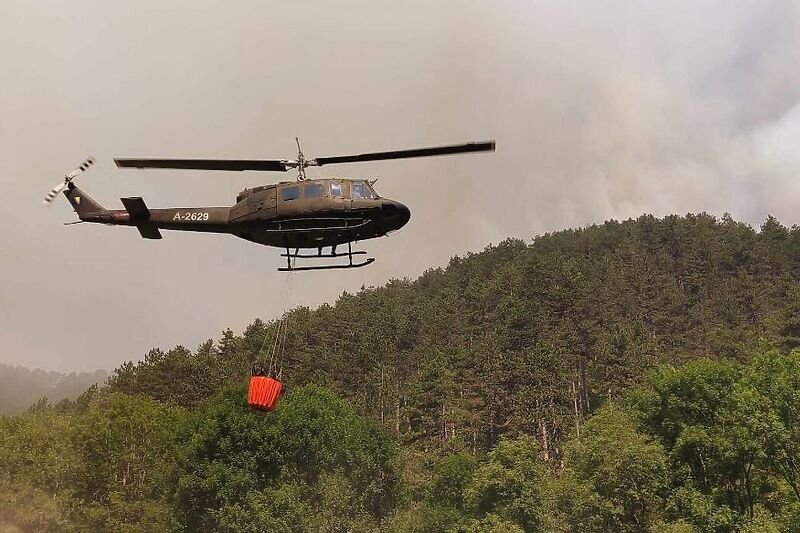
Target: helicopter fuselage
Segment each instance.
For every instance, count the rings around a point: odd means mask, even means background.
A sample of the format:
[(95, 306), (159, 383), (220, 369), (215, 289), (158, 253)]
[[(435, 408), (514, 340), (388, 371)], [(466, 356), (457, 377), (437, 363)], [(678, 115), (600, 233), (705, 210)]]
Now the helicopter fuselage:
[[(255, 243), (283, 248), (287, 264), (281, 271), (335, 269), (364, 267), (375, 261), (373, 257), (361, 258), (368, 252), (354, 249), (351, 243), (383, 236), (404, 226), (410, 220), (410, 211), (403, 203), (380, 197), (374, 190), (371, 181), (341, 178), (307, 179), (306, 168), (337, 164), (495, 151), (495, 141), (473, 142), (451, 145), (311, 158), (306, 158), (301, 150), (299, 139), (295, 138), (298, 151), (297, 159), (210, 159), (114, 158), (118, 168), (285, 172), (291, 169), (298, 169), (297, 182), (284, 182), (247, 189), (239, 193), (232, 207), (201, 207), (149, 209), (141, 197), (121, 198), (125, 210), (108, 210), (88, 196), (73, 183), (74, 178), (94, 164), (94, 158), (89, 157), (80, 166), (69, 173), (44, 197), (43, 203), (48, 206), (59, 193), (63, 192), (82, 222), (135, 226), (144, 239), (162, 239), (161, 230), (169, 230), (232, 234)], [(347, 257), (347, 263), (296, 265), (297, 260)], [(339, 244), (347, 244), (346, 252), (335, 249)], [(316, 249), (316, 253), (299, 252), (302, 249)], [(354, 255), (364, 260), (354, 262)]]
[(340, 244), (380, 237), (403, 227), (410, 220), (410, 210), (402, 203), (379, 196), (368, 181), (342, 178), (325, 178), (273, 184), (247, 189), (239, 193), (236, 204), (230, 207), (199, 207), (148, 209), (140, 198), (124, 198), (125, 210), (105, 210), (94, 213), (79, 209), (82, 191), (73, 185), (66, 193), (82, 220), (116, 225), (136, 226), (144, 238), (161, 238), (159, 230), (172, 230), (232, 234), (255, 243), (289, 249), (334, 247)]

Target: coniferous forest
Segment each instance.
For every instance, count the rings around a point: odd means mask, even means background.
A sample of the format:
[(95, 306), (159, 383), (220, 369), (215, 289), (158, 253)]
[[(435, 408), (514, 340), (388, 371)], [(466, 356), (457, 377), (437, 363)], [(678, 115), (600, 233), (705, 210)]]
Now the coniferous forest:
[(800, 228), (786, 228), (770, 216), (758, 230), (730, 219), (703, 215), (648, 217), (538, 236), (529, 242), (510, 239), (426, 272), (416, 280), (394, 280), (314, 309), (296, 308), (287, 313), (282, 371), (288, 388), (273, 413), (253, 412), (247, 407), (246, 384), (265, 343), (276, 337), (279, 322), (256, 320), (240, 333), (228, 330), (196, 347), (154, 348), (139, 361), (120, 365), (103, 386), (92, 386), (74, 400), (36, 402), (22, 415), (0, 417), (0, 531), (411, 531), (713, 532), (800, 531)]

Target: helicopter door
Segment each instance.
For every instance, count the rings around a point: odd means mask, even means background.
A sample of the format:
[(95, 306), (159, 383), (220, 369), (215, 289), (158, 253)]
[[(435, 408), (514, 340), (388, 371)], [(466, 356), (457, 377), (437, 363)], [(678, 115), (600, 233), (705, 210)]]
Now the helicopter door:
[(278, 214), (281, 217), (296, 215), (300, 211), (299, 204), (302, 204), (302, 194), (301, 187), (296, 184), (292, 184), (288, 185), (283, 185), (279, 187)]
[(325, 211), (328, 206), (328, 196), (325, 183), (317, 181), (308, 181), (303, 184), (302, 189), (302, 195), (303, 201), (301, 205), (301, 212), (308, 213), (319, 213)]
[(345, 189), (345, 183), (338, 181), (329, 181), (329, 188), (331, 204), (334, 211), (347, 211), (349, 207), (349, 200), (347, 200), (347, 191)]

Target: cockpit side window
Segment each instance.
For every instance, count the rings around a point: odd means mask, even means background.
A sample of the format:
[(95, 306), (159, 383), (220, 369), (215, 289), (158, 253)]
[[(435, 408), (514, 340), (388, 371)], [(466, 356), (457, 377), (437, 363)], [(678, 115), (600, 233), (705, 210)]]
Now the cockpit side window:
[(281, 199), (284, 201), (296, 200), (295, 199), (299, 198), (299, 187), (293, 186), (295, 187), (286, 187), (281, 190)]
[(352, 182), (351, 189), (351, 199), (369, 199), (373, 198), (372, 194), (365, 182), (360, 181)]
[(330, 185), (331, 197), (342, 197), (342, 188), (341, 183), (337, 182), (331, 182)]

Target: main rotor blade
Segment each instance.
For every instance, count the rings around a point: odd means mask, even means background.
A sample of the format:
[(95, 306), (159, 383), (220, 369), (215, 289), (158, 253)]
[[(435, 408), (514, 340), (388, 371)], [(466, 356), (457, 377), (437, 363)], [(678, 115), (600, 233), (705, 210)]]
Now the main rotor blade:
[(208, 170), (241, 171), (287, 171), (289, 167), (283, 160), (227, 160), (205, 159), (136, 159), (118, 158), (114, 160), (118, 168), (137, 168), (141, 169), (148, 168), (181, 169)]
[(488, 151), (495, 151), (495, 142), (493, 141), (477, 142), (444, 146), (413, 149), (396, 151), (378, 152), (354, 155), (323, 157), (315, 159), (317, 165), (321, 166), (327, 164), (397, 159), (433, 156)]

